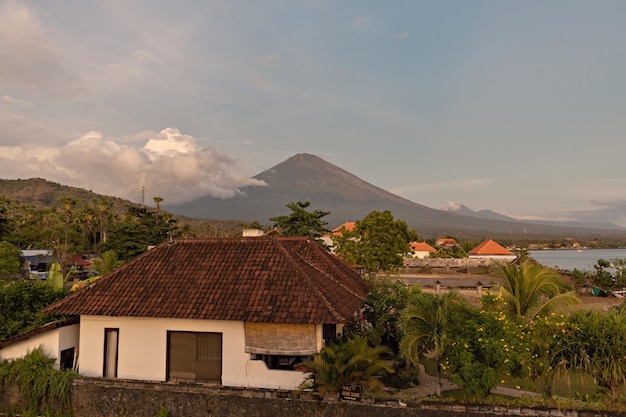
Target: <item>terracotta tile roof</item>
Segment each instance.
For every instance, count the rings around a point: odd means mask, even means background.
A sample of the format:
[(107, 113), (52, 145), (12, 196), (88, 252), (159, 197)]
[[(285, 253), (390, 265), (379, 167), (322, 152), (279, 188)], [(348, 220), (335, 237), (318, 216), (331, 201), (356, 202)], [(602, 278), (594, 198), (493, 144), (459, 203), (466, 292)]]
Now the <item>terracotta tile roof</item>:
[(425, 242), (412, 242), (410, 243), (411, 249), (412, 251), (416, 252), (421, 251), (425, 251), (434, 252), (437, 250)]
[(438, 246), (450, 246), (448, 247), (454, 246), (458, 246), (458, 242), (454, 239), (450, 238), (440, 238), (436, 240), (435, 244)]
[(337, 227), (332, 230), (332, 234), (335, 235), (342, 236), (341, 229), (344, 228), (349, 232), (354, 230), (356, 226), (356, 222), (346, 222), (341, 225)]
[(346, 322), (362, 304), (367, 290), (365, 282), (355, 270), (307, 238), (282, 237), (262, 238), (178, 240), (161, 244), (81, 290), (47, 307), (45, 311), (58, 314), (152, 317), (225, 320), (278, 323), (307, 323), (313, 324)]
[(471, 255), (513, 255), (513, 253), (503, 247), (496, 242), (490, 239), (487, 239), (477, 246), (468, 252)]

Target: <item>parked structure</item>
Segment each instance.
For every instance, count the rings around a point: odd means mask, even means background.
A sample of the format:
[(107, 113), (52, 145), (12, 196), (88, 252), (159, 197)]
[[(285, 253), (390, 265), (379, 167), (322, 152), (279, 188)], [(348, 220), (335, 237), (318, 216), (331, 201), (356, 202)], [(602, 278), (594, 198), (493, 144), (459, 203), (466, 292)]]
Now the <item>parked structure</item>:
[(80, 373), (86, 376), (180, 382), (211, 382), (227, 386), (295, 389), (306, 376), (293, 367), (303, 357), (320, 351), (325, 339), (335, 337), (360, 307), (366, 295), (366, 285), (358, 273), (312, 240), (305, 238), (260, 237), (229, 239), (179, 240), (163, 243), (81, 290), (44, 309), (50, 313), (80, 316)]

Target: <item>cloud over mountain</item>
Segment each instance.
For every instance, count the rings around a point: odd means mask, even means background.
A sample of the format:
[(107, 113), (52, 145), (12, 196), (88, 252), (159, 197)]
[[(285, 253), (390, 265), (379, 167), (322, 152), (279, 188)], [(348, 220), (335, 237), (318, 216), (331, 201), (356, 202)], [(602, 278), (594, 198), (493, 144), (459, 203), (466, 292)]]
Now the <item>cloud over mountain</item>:
[(0, 178), (29, 178), (37, 176), (58, 182), (93, 190), (99, 193), (118, 196), (136, 201), (140, 198), (141, 188), (145, 187), (147, 197), (161, 196), (169, 203), (177, 203), (208, 195), (220, 198), (228, 198), (236, 195), (238, 188), (251, 185), (265, 185), (261, 181), (237, 174), (235, 159), (221, 153), (215, 148), (198, 146), (194, 137), (183, 134), (176, 128), (168, 128), (158, 132), (144, 132), (125, 138), (107, 138), (99, 131), (91, 131), (61, 146), (50, 147), (25, 145), (17, 146), (0, 146)]

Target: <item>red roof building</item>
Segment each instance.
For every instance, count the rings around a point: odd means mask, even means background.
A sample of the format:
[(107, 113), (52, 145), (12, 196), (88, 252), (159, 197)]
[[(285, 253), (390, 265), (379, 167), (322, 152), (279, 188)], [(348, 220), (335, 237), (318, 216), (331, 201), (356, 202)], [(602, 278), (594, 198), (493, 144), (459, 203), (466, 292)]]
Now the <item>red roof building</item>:
[(319, 351), (327, 338), (335, 337), (360, 308), (366, 296), (367, 287), (360, 274), (312, 240), (304, 237), (259, 237), (255, 238), (178, 240), (160, 244), (81, 290), (69, 295), (45, 309), (49, 313), (80, 316), (80, 371), (85, 376), (188, 382), (208, 381), (230, 386), (295, 389), (303, 380), (303, 374), (292, 367), (303, 357)]
[(508, 261), (512, 261), (516, 258), (515, 254), (503, 247), (496, 242), (490, 239), (487, 239), (473, 249), (469, 251), (468, 256), (470, 258), (488, 258)]

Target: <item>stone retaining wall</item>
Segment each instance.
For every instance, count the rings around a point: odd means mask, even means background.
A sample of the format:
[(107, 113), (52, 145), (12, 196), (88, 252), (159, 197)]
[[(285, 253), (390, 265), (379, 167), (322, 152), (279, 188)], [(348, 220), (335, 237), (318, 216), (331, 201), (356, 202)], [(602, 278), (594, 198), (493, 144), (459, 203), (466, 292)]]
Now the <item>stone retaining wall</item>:
[(617, 417), (620, 413), (555, 410), (557, 409), (451, 404), (420, 402), (401, 404), (396, 400), (390, 400), (383, 404), (366, 404), (362, 402), (304, 400), (292, 398), (289, 392), (276, 390), (264, 390), (234, 389), (214, 386), (190, 385), (95, 379), (79, 379), (74, 382), (72, 405), (74, 417), (155, 417), (162, 406), (169, 411), (171, 417), (239, 417), (243, 416), (260, 417), (381, 417), (409, 417), (414, 416), (435, 417), (473, 416), (478, 417), (513, 416)]

